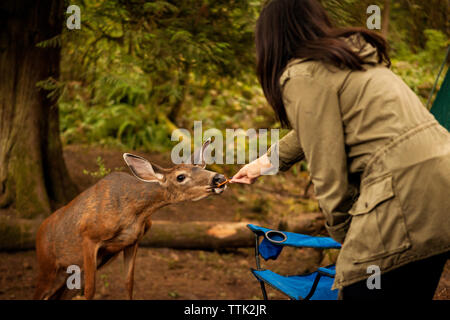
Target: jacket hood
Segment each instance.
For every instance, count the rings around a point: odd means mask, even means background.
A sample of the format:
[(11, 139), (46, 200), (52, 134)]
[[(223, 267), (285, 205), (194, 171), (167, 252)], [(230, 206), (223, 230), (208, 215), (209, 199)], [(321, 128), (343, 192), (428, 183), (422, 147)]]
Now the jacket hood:
[[(380, 64), (379, 54), (377, 48), (372, 45), (365, 40), (361, 34), (356, 33), (347, 37), (341, 37), (349, 46), (351, 50), (357, 54), (363, 60), (365, 64), (369, 64), (373, 65)], [(308, 58), (292, 58), (287, 64), (280, 78), (279, 82), (282, 87), (284, 84), (292, 74), (289, 71), (292, 66), (304, 62), (312, 60)]]
[[(341, 37), (349, 46), (352, 51), (358, 54), (363, 61), (368, 64), (380, 64), (378, 49), (371, 44), (366, 41), (360, 33), (356, 33), (347, 37)], [(310, 60), (312, 60), (308, 58), (293, 58), (287, 63), (286, 69), (295, 64)]]
[(369, 43), (359, 34), (354, 34), (350, 36), (343, 39), (347, 42), (353, 52), (357, 53), (362, 60), (366, 63), (371, 64), (376, 64), (380, 63), (379, 60), (379, 56), (378, 51), (376, 47)]

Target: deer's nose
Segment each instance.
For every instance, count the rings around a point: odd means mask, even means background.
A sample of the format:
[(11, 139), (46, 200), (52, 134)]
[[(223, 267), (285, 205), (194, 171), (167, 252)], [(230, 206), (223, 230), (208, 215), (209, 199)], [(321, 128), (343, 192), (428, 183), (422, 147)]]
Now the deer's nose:
[(216, 174), (213, 178), (212, 181), (212, 185), (215, 186), (216, 186), (225, 181), (226, 181), (226, 179), (224, 175), (220, 174)]

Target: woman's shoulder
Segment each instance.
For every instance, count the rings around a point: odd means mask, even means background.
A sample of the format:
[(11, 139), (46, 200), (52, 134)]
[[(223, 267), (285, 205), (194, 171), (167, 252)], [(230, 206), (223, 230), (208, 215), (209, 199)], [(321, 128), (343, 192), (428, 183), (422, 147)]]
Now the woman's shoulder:
[(298, 77), (304, 77), (314, 79), (326, 83), (335, 83), (337, 78), (344, 78), (349, 71), (350, 70), (344, 70), (328, 64), (326, 64), (320, 61), (303, 58), (298, 58), (296, 59), (292, 59), (286, 66), (280, 77), (280, 86), (283, 87), (290, 79)]
[(293, 77), (302, 75), (305, 76), (311, 76), (310, 63), (313, 61), (303, 58), (296, 58), (298, 59), (293, 59), (289, 61), (285, 68), (280, 77), (280, 85), (283, 86), (287, 81), (288, 80)]

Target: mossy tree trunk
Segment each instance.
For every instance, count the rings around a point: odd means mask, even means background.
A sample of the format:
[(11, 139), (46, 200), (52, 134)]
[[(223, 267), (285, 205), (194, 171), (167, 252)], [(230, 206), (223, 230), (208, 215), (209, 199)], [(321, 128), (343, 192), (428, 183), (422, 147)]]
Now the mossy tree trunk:
[(12, 207), (24, 218), (32, 218), (42, 214), (46, 215), (75, 196), (77, 191), (69, 176), (64, 162), (59, 132), (59, 125), (57, 101), (58, 95), (49, 96), (49, 92), (38, 87), (37, 82), (46, 80), (55, 81), (59, 77), (60, 47), (36, 47), (39, 42), (50, 39), (61, 34), (64, 17), (63, 0), (2, 0), (0, 4), (1, 19), (0, 32), (0, 197), (0, 208)]
[(383, 10), (382, 27), (381, 32), (383, 36), (387, 39), (388, 38), (389, 30), (390, 17), (391, 5), (391, 0), (385, 0)]
[(190, 64), (187, 62), (185, 62), (179, 77), (180, 77), (178, 81), (178, 85), (181, 89), (180, 96), (176, 100), (174, 104), (171, 108), (167, 116), (169, 120), (179, 126), (178, 118), (183, 106), (184, 101), (186, 97), (186, 94), (188, 90), (189, 80)]

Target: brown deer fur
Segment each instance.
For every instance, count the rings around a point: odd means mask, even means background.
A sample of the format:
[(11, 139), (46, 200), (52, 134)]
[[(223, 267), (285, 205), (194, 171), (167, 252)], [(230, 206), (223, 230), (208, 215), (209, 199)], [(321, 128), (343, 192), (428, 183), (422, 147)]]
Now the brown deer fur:
[[(161, 207), (171, 204), (191, 200), (199, 200), (211, 194), (219, 194), (225, 189), (216, 187), (226, 179), (221, 175), (204, 169), (203, 156), (200, 156), (202, 166), (183, 164), (177, 165), (170, 169), (165, 169), (152, 165), (143, 158), (129, 154), (123, 155), (134, 176), (121, 172), (110, 174), (82, 193), (68, 204), (55, 212), (44, 221), (38, 231), (36, 241), (36, 250), (39, 268), (39, 272), (34, 299), (57, 299), (71, 295), (65, 283), (68, 277), (67, 268), (71, 265), (78, 265), (84, 274), (84, 293), (86, 299), (93, 299), (95, 292), (95, 271), (123, 251), (126, 277), (126, 287), (129, 299), (132, 299), (134, 266), (139, 241), (151, 226), (151, 215)], [(209, 143), (208, 141), (201, 150), (201, 155)]]

